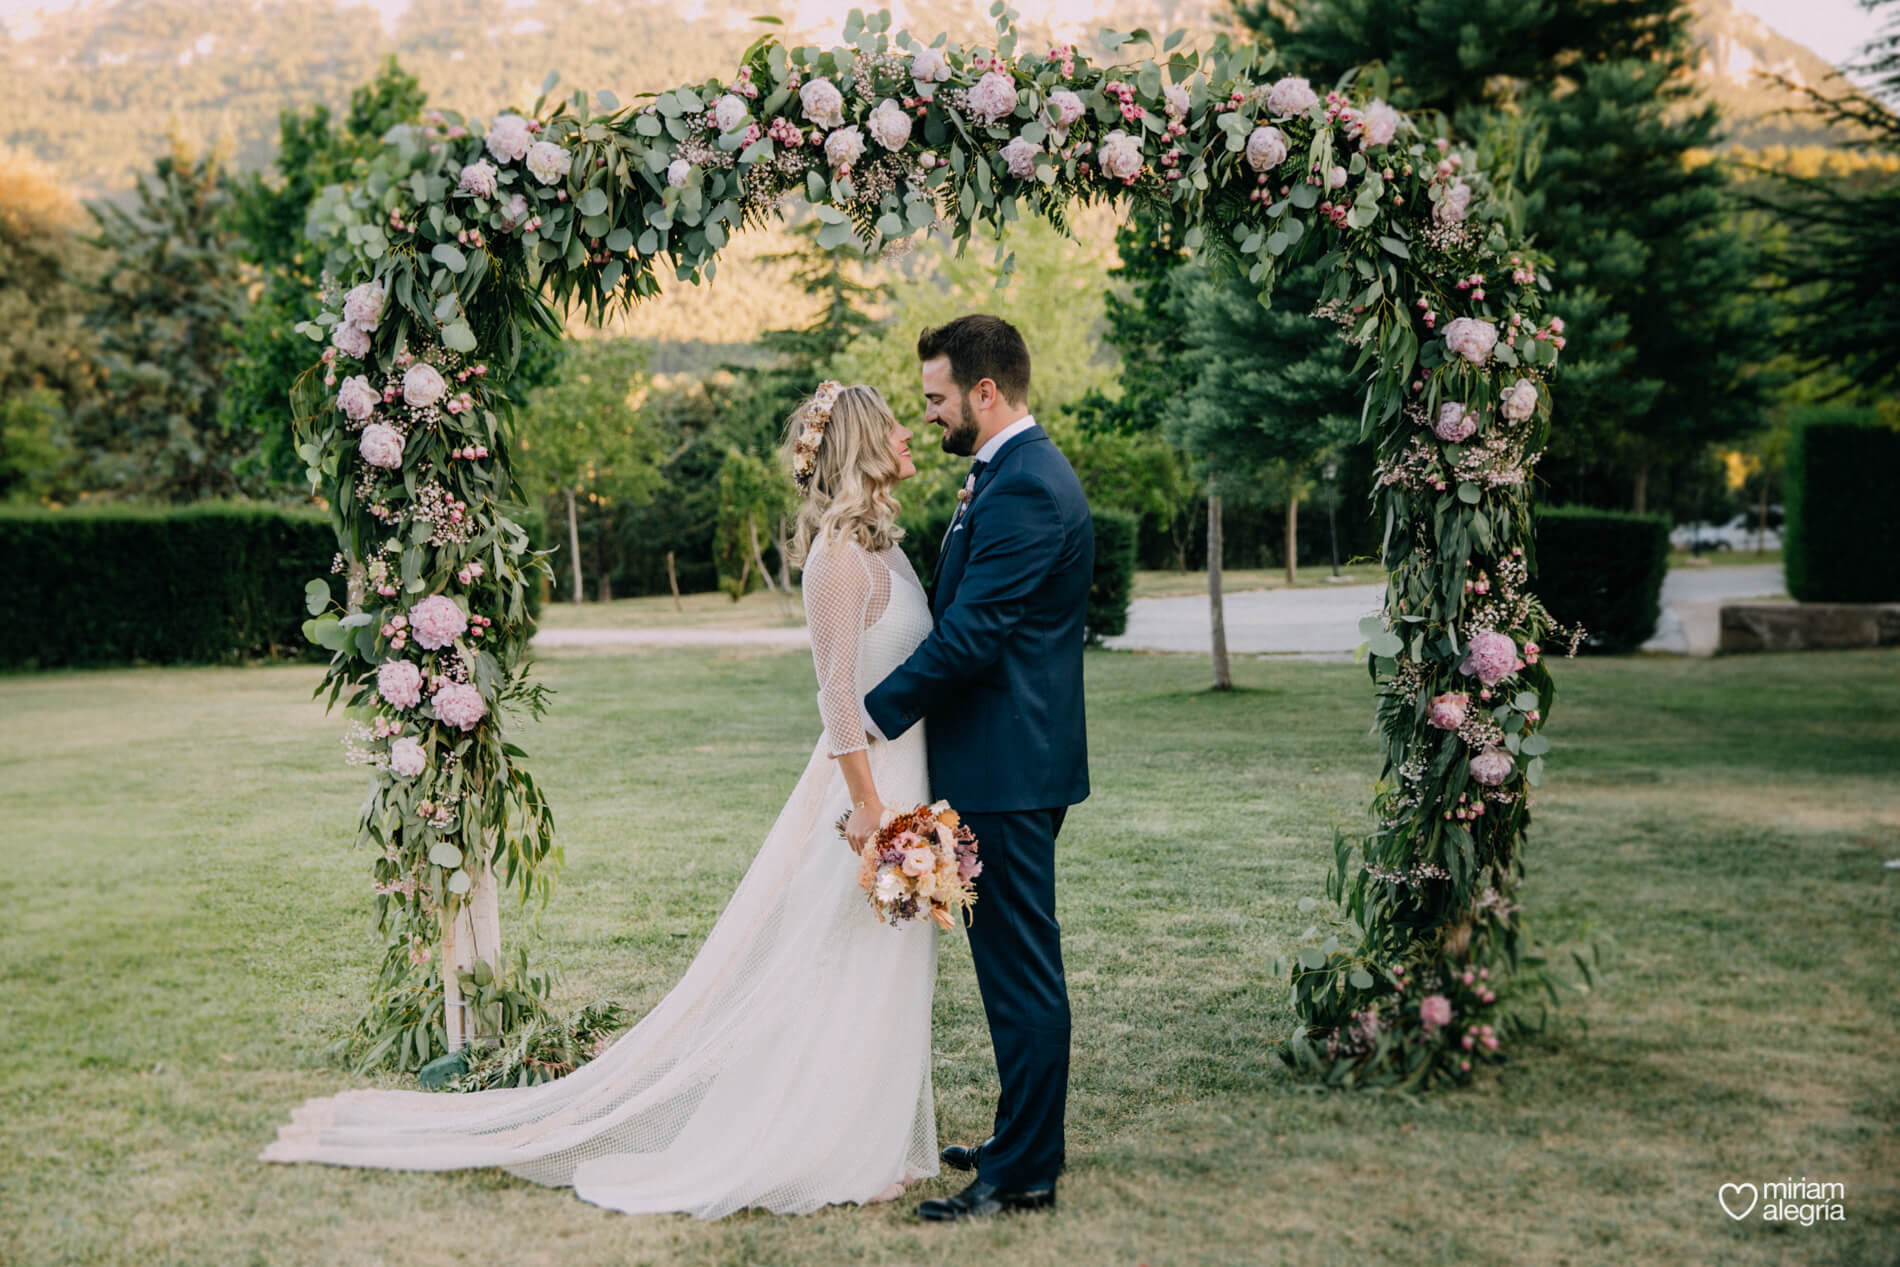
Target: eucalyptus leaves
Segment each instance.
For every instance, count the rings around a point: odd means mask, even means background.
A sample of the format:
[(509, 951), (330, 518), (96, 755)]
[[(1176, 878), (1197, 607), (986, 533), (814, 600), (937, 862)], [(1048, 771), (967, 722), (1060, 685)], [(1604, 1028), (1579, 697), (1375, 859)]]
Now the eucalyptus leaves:
[[(511, 492), (508, 383), (527, 328), (556, 332), (564, 306), (599, 314), (659, 294), (662, 271), (683, 282), (710, 279), (728, 238), (802, 199), (820, 221), (822, 246), (876, 252), (929, 229), (963, 243), (1031, 214), (1061, 223), (1071, 203), (1111, 198), (1186, 224), (1185, 243), (1232, 258), (1266, 294), (1285, 258), (1317, 248), (1329, 278), (1318, 315), (1338, 324), (1369, 378), (1363, 434), (1378, 445), (1390, 584), (1386, 612), (1367, 626), (1387, 761), (1373, 831), (1356, 847), (1340, 841), (1332, 895), (1346, 904), (1347, 935), (1303, 950), (1293, 981), (1305, 1030), (1287, 1056), (1336, 1078), (1460, 1075), (1486, 1053), (1497, 975), (1518, 949), (1515, 885), (1551, 684), (1534, 651), (1549, 621), (1528, 591), (1527, 473), (1543, 443), (1562, 325), (1542, 319), (1545, 262), (1520, 244), (1515, 210), (1453, 146), (1385, 105), (1376, 75), (1321, 95), (1296, 76), (1270, 76), (1271, 53), (1222, 41), (1193, 53), (1172, 35), (1154, 58), (1095, 68), (1068, 47), (1024, 51), (1000, 2), (995, 47), (970, 49), (891, 35), (889, 14), (852, 15), (837, 49), (755, 43), (734, 78), (674, 88), (625, 107), (603, 93), (478, 122), (445, 113), (394, 131), (362, 180), (320, 196), (308, 226), (348, 294), (307, 333), (330, 342), (322, 389), (310, 382), (298, 449), (334, 515), (350, 590), (334, 612), (328, 584), (313, 584), (311, 635), (336, 652), (327, 685), (380, 727), (365, 743), (378, 778), (361, 829), (377, 850), (378, 911), (391, 948), (364, 1036), (404, 1067), (439, 1047), (433, 933), (489, 859), (525, 891), (547, 888), (557, 856), (547, 807), (500, 728), (505, 704), (539, 699), (520, 683), (537, 558), (502, 509)], [(396, 694), (377, 689), (391, 661), (415, 665)], [(1487, 651), (1511, 643), (1508, 672)], [(1474, 696), (1464, 666), (1482, 665)]]

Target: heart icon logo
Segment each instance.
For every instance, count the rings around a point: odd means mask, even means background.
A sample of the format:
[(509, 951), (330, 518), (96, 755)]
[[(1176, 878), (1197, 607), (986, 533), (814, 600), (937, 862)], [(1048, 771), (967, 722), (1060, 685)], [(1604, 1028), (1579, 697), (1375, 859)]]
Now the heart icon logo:
[[(1756, 1206), (1759, 1196), (1756, 1185), (1752, 1183), (1724, 1183), (1718, 1191), (1718, 1200), (1724, 1210), (1732, 1219), (1739, 1221), (1747, 1217)], [(1745, 1192), (1746, 1205), (1740, 1204)], [(1733, 1204), (1730, 1198), (1733, 1193)]]

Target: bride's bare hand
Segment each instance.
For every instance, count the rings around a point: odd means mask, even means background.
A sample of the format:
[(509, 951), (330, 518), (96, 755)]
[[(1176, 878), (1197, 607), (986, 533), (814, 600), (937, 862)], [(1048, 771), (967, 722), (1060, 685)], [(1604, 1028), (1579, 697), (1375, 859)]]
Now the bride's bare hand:
[(849, 845), (854, 854), (861, 853), (864, 845), (878, 830), (883, 812), (882, 803), (873, 798), (854, 809), (847, 823), (846, 834)]

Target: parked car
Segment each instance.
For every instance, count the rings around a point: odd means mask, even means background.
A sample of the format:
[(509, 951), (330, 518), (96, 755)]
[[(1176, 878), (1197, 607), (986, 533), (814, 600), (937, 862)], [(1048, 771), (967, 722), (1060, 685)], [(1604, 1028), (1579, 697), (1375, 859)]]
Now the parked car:
[(1773, 551), (1781, 549), (1781, 532), (1784, 522), (1782, 506), (1772, 503), (1768, 508), (1765, 532), (1760, 530), (1760, 512), (1754, 509), (1737, 514), (1727, 521), (1719, 524), (1704, 521), (1676, 526), (1669, 539), (1674, 549), (1698, 553), (1721, 550), (1746, 551), (1762, 550)]

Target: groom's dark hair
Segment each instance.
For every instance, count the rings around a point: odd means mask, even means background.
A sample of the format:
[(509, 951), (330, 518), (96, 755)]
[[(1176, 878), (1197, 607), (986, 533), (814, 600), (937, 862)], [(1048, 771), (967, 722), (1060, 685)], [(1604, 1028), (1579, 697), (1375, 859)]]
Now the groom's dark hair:
[(1019, 331), (1005, 320), (988, 314), (969, 314), (941, 326), (927, 329), (919, 336), (917, 348), (920, 361), (930, 361), (941, 355), (948, 358), (952, 380), (965, 394), (984, 378), (991, 379), (1005, 398), (1012, 404), (1026, 404), (1030, 385), (1030, 361), (1027, 347)]

